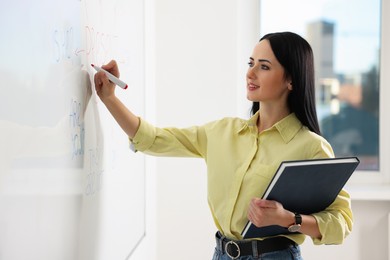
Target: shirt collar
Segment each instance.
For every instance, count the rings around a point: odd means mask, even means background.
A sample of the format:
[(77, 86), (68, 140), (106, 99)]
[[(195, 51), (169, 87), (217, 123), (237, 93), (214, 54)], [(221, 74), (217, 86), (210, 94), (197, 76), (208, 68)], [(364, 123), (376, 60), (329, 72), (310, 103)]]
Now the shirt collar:
[[(285, 143), (286, 143), (290, 142), (302, 127), (302, 124), (296, 116), (295, 113), (292, 113), (287, 116), (272, 126), (269, 130), (274, 129), (276, 129), (280, 134)], [(257, 133), (257, 121), (259, 117), (259, 112), (256, 112), (250, 119), (246, 121), (244, 125), (239, 129), (238, 133), (242, 132), (243, 131), (248, 128)]]
[(286, 143), (290, 142), (295, 136), (302, 127), (302, 124), (296, 116), (295, 113), (292, 113), (287, 116), (278, 122), (273, 126), (277, 129), (285, 142)]
[(238, 130), (238, 133), (240, 133), (247, 129), (253, 130), (251, 131), (253, 132), (257, 132), (257, 121), (259, 117), (259, 112), (256, 112), (249, 120), (245, 121), (244, 125)]

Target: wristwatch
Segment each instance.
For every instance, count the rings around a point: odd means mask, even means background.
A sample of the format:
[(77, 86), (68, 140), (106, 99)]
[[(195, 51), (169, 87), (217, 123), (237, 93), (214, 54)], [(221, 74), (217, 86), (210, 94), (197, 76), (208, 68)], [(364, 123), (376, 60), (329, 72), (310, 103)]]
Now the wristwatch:
[(289, 226), (288, 229), (289, 232), (299, 232), (301, 227), (302, 221), (302, 216), (300, 214), (296, 213), (295, 214), (295, 223)]

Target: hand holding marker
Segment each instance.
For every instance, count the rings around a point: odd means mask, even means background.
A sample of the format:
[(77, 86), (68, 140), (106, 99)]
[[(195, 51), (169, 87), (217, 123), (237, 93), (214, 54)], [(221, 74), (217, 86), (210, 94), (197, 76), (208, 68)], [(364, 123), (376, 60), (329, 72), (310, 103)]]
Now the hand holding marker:
[(98, 66), (91, 64), (91, 65), (97, 72), (102, 71), (106, 74), (110, 81), (122, 88), (125, 89), (127, 89), (128, 85), (124, 82), (122, 81), (118, 78), (107, 71)]

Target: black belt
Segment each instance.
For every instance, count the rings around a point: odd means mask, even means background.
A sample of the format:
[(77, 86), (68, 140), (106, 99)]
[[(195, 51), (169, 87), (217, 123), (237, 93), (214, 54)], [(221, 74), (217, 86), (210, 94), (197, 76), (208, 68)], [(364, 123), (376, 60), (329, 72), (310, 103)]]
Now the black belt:
[(295, 242), (285, 237), (278, 237), (270, 238), (263, 240), (233, 240), (229, 239), (217, 232), (216, 237), (217, 244), (217, 248), (228, 255), (232, 259), (236, 259), (241, 256), (247, 256), (251, 255), (256, 257), (262, 254), (275, 251), (283, 250), (288, 248), (292, 245), (296, 245)]

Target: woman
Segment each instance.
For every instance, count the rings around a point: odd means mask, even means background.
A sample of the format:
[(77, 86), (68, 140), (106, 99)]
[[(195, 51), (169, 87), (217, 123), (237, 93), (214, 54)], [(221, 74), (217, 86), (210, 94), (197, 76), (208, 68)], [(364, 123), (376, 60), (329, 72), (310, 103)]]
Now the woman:
[[(334, 157), (332, 149), (328, 142), (321, 137), (315, 107), (313, 55), (310, 45), (299, 35), (289, 32), (266, 34), (256, 45), (250, 58), (247, 76), (247, 98), (253, 102), (252, 117), (248, 120), (236, 118), (226, 118), (203, 125), (184, 129), (172, 128), (157, 128), (132, 114), (116, 97), (114, 93), (115, 87), (101, 71), (95, 75), (95, 85), (97, 93), (103, 102), (126, 133), (137, 150), (153, 155), (162, 156), (183, 156), (204, 158), (207, 164), (208, 174), (208, 196), (209, 206), (217, 228), (216, 239), (217, 243), (213, 259), (301, 259), (299, 245), (303, 243), (306, 236), (310, 236), (315, 244), (340, 244), (352, 229), (352, 215), (349, 195), (342, 190), (334, 203), (323, 211), (310, 215), (300, 215), (286, 210), (279, 202), (260, 199), (280, 163), (286, 160), (297, 160)], [(300, 232), (272, 238), (262, 237), (243, 241), (241, 233), (248, 219), (257, 226), (279, 225), (287, 228), (294, 226)], [(116, 64), (113, 60), (103, 68), (118, 76), (119, 72)]]

